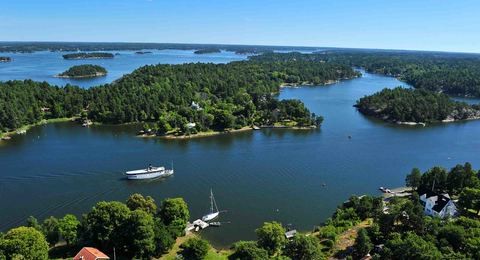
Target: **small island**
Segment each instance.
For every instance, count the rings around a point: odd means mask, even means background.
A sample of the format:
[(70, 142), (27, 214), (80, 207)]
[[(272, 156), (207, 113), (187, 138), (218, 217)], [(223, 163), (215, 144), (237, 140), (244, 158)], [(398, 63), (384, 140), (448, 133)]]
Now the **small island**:
[(87, 64), (88, 65), (82, 65), (74, 66), (70, 68), (64, 72), (58, 75), (57, 76), (57, 77), (64, 78), (89, 78), (105, 76), (107, 74), (107, 70), (104, 68), (100, 66)]
[(114, 57), (115, 56), (111, 53), (101, 52), (95, 52), (89, 53), (84, 52), (80, 53), (76, 53), (68, 54), (63, 55), (63, 58), (68, 60), (81, 59), (109, 59)]
[(373, 116), (382, 120), (399, 124), (414, 125), (424, 125), (428, 123), (443, 122), (450, 122), (464, 120), (480, 119), (480, 105), (472, 105), (462, 102), (453, 101), (447, 95), (422, 89), (409, 89), (398, 87), (393, 89), (385, 89), (372, 95), (361, 98), (355, 105), (362, 114)]
[(140, 55), (147, 54), (151, 54), (154, 52), (150, 51), (138, 51), (134, 53)]
[(6, 57), (0, 56), (0, 62), (10, 62), (13, 60), (9, 57)]
[(217, 53), (221, 53), (221, 50), (217, 48), (206, 48), (204, 49), (200, 49), (195, 51), (194, 54), (202, 54)]

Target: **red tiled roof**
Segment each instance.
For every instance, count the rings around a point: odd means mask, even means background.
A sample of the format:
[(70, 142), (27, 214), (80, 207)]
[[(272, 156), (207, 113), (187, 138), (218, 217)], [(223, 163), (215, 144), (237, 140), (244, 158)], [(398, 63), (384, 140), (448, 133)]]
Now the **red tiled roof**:
[(110, 259), (109, 257), (99, 250), (95, 248), (91, 247), (83, 247), (77, 254), (73, 259), (74, 260), (91, 260), (106, 259)]

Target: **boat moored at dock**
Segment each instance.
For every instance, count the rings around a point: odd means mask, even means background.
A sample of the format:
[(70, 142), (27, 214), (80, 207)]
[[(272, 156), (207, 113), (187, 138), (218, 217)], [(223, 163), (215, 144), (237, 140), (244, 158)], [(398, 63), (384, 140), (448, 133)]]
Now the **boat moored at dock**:
[(202, 217), (202, 220), (206, 222), (208, 222), (218, 217), (220, 213), (217, 206), (213, 193), (212, 189), (211, 191), (210, 198), (211, 201), (210, 212)]

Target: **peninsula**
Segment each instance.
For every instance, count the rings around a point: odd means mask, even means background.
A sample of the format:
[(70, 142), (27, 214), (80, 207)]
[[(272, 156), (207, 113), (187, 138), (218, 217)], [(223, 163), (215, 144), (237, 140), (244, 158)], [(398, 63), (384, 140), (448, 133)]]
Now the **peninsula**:
[(111, 53), (101, 52), (90, 52), (92, 53), (80, 52), (82, 53), (77, 53), (67, 54), (63, 55), (63, 58), (68, 60), (81, 59), (109, 59), (114, 57), (115, 56)]
[[(174, 132), (176, 136), (181, 135), (190, 135), (207, 132), (229, 132), (251, 126), (266, 126), (300, 128), (318, 127), (322, 121), (322, 117), (313, 113), (299, 100), (278, 100), (277, 95), (282, 84), (299, 84), (303, 82), (321, 83), (357, 77), (358, 73), (349, 66), (317, 62), (273, 62), (248, 60), (225, 64), (199, 63), (172, 65), (163, 64), (144, 66), (110, 84), (86, 89), (70, 86), (61, 88), (31, 81), (9, 81), (0, 83), (0, 96), (5, 95), (15, 97), (0, 102), (0, 109), (7, 115), (0, 118), (0, 132), (8, 132), (45, 119), (76, 117), (83, 113), (94, 122), (115, 124), (134, 123), (143, 123), (157, 135), (163, 135)], [(100, 71), (85, 72), (84, 67), (78, 67), (65, 72), (66, 76), (91, 75)]]
[(80, 65), (74, 66), (70, 68), (62, 73), (58, 74), (57, 77), (62, 78), (89, 78), (105, 76), (107, 74), (107, 70), (101, 66), (88, 64), (86, 65)]
[(422, 89), (409, 89), (398, 87), (394, 89), (385, 89), (372, 95), (361, 98), (355, 105), (361, 113), (381, 119), (385, 121), (408, 125), (421, 124), (440, 122), (450, 122), (462, 120), (480, 119), (480, 105), (470, 105), (466, 103), (451, 100), (447, 95)]
[(480, 55), (476, 54), (432, 52), (408, 51), (370, 50), (372, 51), (352, 50), (333, 49), (325, 51), (318, 52), (311, 54), (303, 54), (298, 52), (286, 53), (264, 53), (263, 55), (253, 56), (249, 59), (274, 62), (275, 61), (310, 61), (341, 64), (364, 69), (368, 72), (395, 77), (409, 84), (418, 89), (424, 89), (453, 96), (468, 97), (480, 97)]

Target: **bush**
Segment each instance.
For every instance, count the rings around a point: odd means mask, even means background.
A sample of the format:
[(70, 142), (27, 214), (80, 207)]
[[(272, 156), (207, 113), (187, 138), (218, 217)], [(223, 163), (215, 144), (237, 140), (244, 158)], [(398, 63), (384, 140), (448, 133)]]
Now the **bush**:
[(287, 243), (284, 250), (284, 254), (292, 259), (301, 260), (307, 260), (322, 259), (323, 257), (320, 244), (317, 238), (300, 234), (295, 236), (292, 240)]
[(239, 241), (232, 246), (234, 253), (228, 257), (231, 260), (259, 260), (268, 259), (268, 253), (265, 249), (261, 248), (258, 247), (256, 242), (252, 241)]
[(265, 222), (261, 228), (256, 229), (256, 233), (258, 238), (258, 245), (268, 251), (270, 255), (273, 255), (281, 249), (284, 245), (286, 241), (285, 234), (285, 230), (280, 223), (274, 221), (272, 222)]
[(205, 257), (208, 253), (210, 246), (208, 242), (202, 239), (196, 238), (191, 238), (187, 240), (187, 241), (180, 245), (180, 248), (183, 250), (179, 253), (186, 259), (191, 260), (200, 260), (205, 258)]
[(40, 260), (48, 258), (48, 245), (43, 234), (39, 231), (34, 228), (30, 227), (18, 227), (8, 231), (0, 242), (0, 252), (8, 259), (36, 259)]

